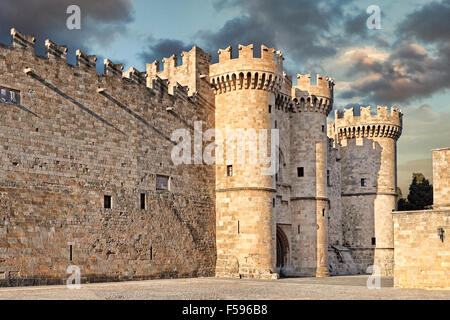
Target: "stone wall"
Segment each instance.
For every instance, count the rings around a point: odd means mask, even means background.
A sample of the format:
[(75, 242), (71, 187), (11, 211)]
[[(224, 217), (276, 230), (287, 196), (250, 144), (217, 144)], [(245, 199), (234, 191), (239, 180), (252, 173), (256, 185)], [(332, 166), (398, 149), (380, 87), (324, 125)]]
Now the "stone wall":
[[(274, 58), (274, 50), (261, 47), (261, 58), (254, 58), (253, 45), (239, 47), (239, 59), (231, 59), (231, 48), (219, 51), (219, 63), (211, 65), (210, 78), (215, 89), (215, 105), (216, 131), (221, 133), (224, 139), (224, 151), (223, 158), (217, 158), (216, 171), (217, 262), (216, 277), (276, 278), (275, 267), (275, 246), (276, 228), (274, 216), (276, 183), (274, 175), (264, 174), (264, 168), (269, 166), (262, 162), (260, 156), (261, 143), (259, 137), (260, 130), (265, 130), (269, 138), (267, 150), (270, 150), (270, 131), (276, 120), (271, 118), (275, 110), (275, 94), (282, 78), (279, 69), (283, 67)], [(239, 151), (239, 141), (243, 137), (246, 150)], [(240, 129), (241, 135), (232, 136), (227, 133), (228, 128), (236, 134)], [(256, 158), (250, 159), (252, 148), (256, 149)], [(225, 151), (234, 144), (232, 156)], [(240, 159), (239, 154), (244, 154), (246, 159)], [(228, 170), (228, 166), (232, 166), (232, 175)], [(274, 109), (269, 112), (269, 105)]]
[[(332, 79), (318, 75), (316, 83), (312, 85), (310, 75), (297, 75), (297, 85), (293, 86), (291, 77), (283, 72), (283, 54), (262, 45), (260, 58), (254, 56), (253, 45), (239, 47), (239, 58), (232, 60), (231, 47), (219, 51), (219, 63), (211, 64), (211, 57), (197, 47), (182, 53), (183, 63), (178, 65), (176, 54), (165, 59), (163, 68), (156, 62), (147, 65), (146, 73), (132, 68), (123, 73), (123, 65), (104, 60), (105, 74), (95, 73), (96, 57), (77, 51), (77, 66), (66, 64), (67, 48), (46, 40), (47, 58), (34, 54), (34, 37), (12, 30), (13, 47), (0, 45), (0, 145), (2, 149), (0, 169), (0, 285), (60, 283), (66, 277), (66, 267), (73, 264), (80, 266), (84, 281), (95, 281), (197, 276), (277, 278), (277, 272), (293, 276), (327, 276), (329, 255), (339, 274), (354, 273), (350, 251), (361, 271), (374, 262), (374, 238), (379, 246), (382, 264), (389, 264), (391, 224), (390, 213), (395, 206), (396, 141), (401, 133), (401, 112), (397, 109), (378, 108), (378, 115), (371, 115), (368, 108), (361, 108), (361, 117), (356, 117), (348, 110), (336, 118), (336, 124), (327, 128), (326, 118), (333, 106), (334, 83)], [(212, 129), (225, 135), (227, 129), (280, 129), (279, 170), (275, 176), (262, 175), (263, 164), (242, 163), (224, 161), (214, 165), (194, 163), (175, 166), (171, 160), (172, 134), (175, 129), (187, 129), (193, 139), (196, 121), (203, 121), (203, 130)], [(167, 179), (169, 190), (158, 190), (156, 181)], [(282, 267), (278, 260), (277, 247), (283, 247)], [(366, 178), (366, 187), (360, 187), (361, 178)], [(232, 165), (232, 175), (228, 171), (227, 165)], [(104, 207), (110, 198), (111, 208)], [(245, 145), (250, 155), (248, 140)]]
[(433, 150), (433, 207), (437, 209), (442, 208), (450, 208), (450, 165), (449, 167), (450, 159), (450, 148), (445, 148), (443, 149)]
[[(214, 112), (195, 97), (188, 97), (187, 91), (180, 87), (169, 96), (165, 82), (156, 79), (153, 90), (145, 86), (145, 75), (132, 70), (122, 75), (122, 66), (105, 61), (105, 75), (96, 73), (94, 57), (77, 52), (78, 66), (68, 65), (65, 60), (64, 48), (48, 42), (48, 57), (34, 55), (34, 39), (16, 32), (13, 35), (13, 47), (0, 45), (0, 88), (20, 92), (20, 103), (4, 102), (0, 103), (0, 257), (0, 285), (14, 285), (60, 283), (67, 278), (66, 269), (71, 263), (80, 267), (83, 281), (101, 281), (166, 277), (212, 276), (215, 269), (215, 222), (214, 167), (205, 165), (174, 165), (171, 160), (171, 150), (174, 144), (170, 139), (172, 131), (179, 128), (188, 129), (193, 136), (193, 120), (203, 120), (210, 128), (214, 127)], [(169, 177), (170, 190), (156, 190), (156, 175)], [(104, 196), (111, 196), (112, 209), (104, 209)], [(141, 209), (141, 194), (145, 195), (145, 209)]]
[(396, 156), (397, 150), (396, 143), (401, 134), (402, 128), (402, 112), (398, 109), (378, 106), (376, 114), (372, 114), (370, 107), (360, 109), (360, 115), (355, 115), (354, 109), (346, 109), (343, 113), (336, 111), (333, 131), (339, 142), (342, 158), (342, 196), (344, 245), (351, 248), (353, 257), (361, 272), (365, 272), (370, 265), (375, 265), (379, 267), (382, 275), (391, 276), (393, 272), (393, 225), (391, 212), (396, 209), (396, 193), (397, 175)]
[[(394, 242), (395, 246), (394, 255), (395, 262), (394, 271), (394, 286), (398, 288), (450, 289), (450, 240), (448, 235), (450, 228), (450, 210), (434, 210), (430, 211), (393, 212), (394, 226)], [(440, 230), (444, 231), (443, 236)]]

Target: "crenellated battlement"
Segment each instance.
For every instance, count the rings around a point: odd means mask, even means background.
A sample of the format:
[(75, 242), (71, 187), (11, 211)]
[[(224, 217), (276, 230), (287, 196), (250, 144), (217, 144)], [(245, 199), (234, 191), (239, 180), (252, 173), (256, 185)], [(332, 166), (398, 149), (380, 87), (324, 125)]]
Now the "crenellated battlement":
[(34, 53), (35, 43), (36, 39), (34, 35), (26, 35), (20, 32), (16, 29), (12, 28), (10, 33), (12, 38), (12, 46), (16, 48), (31, 49)]
[(242, 45), (238, 46), (239, 53), (238, 58), (232, 59), (233, 48), (230, 46), (225, 49), (218, 49), (219, 58), (219, 62), (210, 66), (210, 74), (213, 76), (218, 76), (228, 72), (257, 71), (277, 73), (283, 74), (283, 64), (284, 58), (281, 52), (277, 51), (273, 48), (269, 48), (265, 45), (261, 45), (261, 57), (254, 57), (254, 45), (252, 44), (246, 46)]
[(281, 53), (264, 45), (261, 46), (261, 58), (254, 57), (254, 46), (251, 44), (247, 46), (239, 45), (239, 57), (235, 59), (232, 58), (232, 46), (219, 50), (219, 62), (210, 66), (210, 82), (214, 90), (215, 94), (222, 94), (230, 91), (246, 89), (261, 90), (266, 90), (272, 92), (278, 92), (282, 87), (286, 76), (283, 72), (283, 57)]
[(154, 79), (159, 78), (168, 80), (169, 92), (173, 94), (173, 88), (179, 84), (188, 88), (190, 96), (194, 95), (199, 89), (202, 76), (207, 76), (209, 72), (208, 67), (211, 62), (211, 56), (199, 48), (195, 46), (190, 51), (181, 53), (182, 63), (178, 66), (178, 56), (175, 54), (167, 58), (162, 58), (162, 64), (157, 60), (147, 65), (147, 86), (152, 87)]
[(403, 114), (400, 109), (393, 107), (388, 110), (388, 106), (377, 106), (376, 114), (371, 114), (371, 106), (366, 107), (360, 107), (360, 116), (355, 116), (353, 108), (342, 111), (335, 110), (335, 132), (338, 136), (339, 140), (363, 137), (389, 137), (397, 140), (400, 136), (402, 131), (402, 120)]
[(55, 44), (55, 43), (48, 39), (45, 41), (45, 45), (47, 52), (47, 56), (48, 58), (61, 59), (65, 61), (67, 60), (67, 54), (68, 50), (67, 46), (59, 46)]
[[(73, 68), (74, 72), (78, 69), (90, 72), (97, 73), (96, 70), (97, 57), (94, 55), (88, 55), (80, 50), (76, 50), (76, 65), (72, 66), (67, 63), (68, 48), (64, 45), (59, 45), (48, 39), (45, 40), (46, 58), (50, 62), (67, 65)], [(156, 90), (162, 90), (161, 92), (168, 94), (172, 94), (174, 89), (170, 90), (170, 86), (168, 82), (164, 85), (159, 85), (153, 86), (153, 81), (150, 81), (151, 85), (147, 84), (149, 76), (146, 72), (141, 72), (132, 66), (125, 72), (123, 65), (115, 63), (108, 59), (104, 59), (104, 75), (110, 77), (118, 77), (121, 79)], [(32, 35), (28, 35), (23, 33), (12, 27), (11, 32), (12, 45), (11, 49), (19, 49), (28, 54), (36, 55), (35, 50), (36, 38)], [(173, 86), (178, 87), (178, 93), (183, 95), (187, 88), (185, 87), (180, 88), (179, 83), (174, 83)], [(26, 70), (27, 74), (33, 73), (35, 69), (33, 65), (27, 65)]]
[(76, 50), (76, 54), (77, 64), (78, 67), (92, 68), (95, 70), (97, 59), (98, 58), (94, 55), (88, 55), (84, 53), (80, 50)]
[(297, 73), (297, 86), (292, 88), (292, 94), (293, 98), (305, 98), (309, 96), (311, 97), (314, 96), (318, 98), (325, 98), (330, 100), (334, 100), (334, 87), (335, 83), (334, 80), (328, 77), (317, 74), (316, 79), (316, 84), (311, 83), (311, 74), (302, 75)]

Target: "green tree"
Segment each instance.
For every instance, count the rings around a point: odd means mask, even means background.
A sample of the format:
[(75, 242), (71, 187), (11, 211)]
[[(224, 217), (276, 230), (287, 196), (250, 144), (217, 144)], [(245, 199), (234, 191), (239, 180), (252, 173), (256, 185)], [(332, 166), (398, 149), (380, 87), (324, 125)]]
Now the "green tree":
[(397, 189), (398, 199), (398, 211), (419, 210), (423, 210), (431, 208), (433, 201), (433, 188), (432, 186), (422, 173), (413, 173), (412, 177), (412, 181), (409, 188), (409, 193), (407, 199), (403, 198), (401, 194), (401, 190)]
[(429, 208), (433, 203), (433, 188), (428, 179), (426, 179), (422, 173), (413, 173), (413, 179), (411, 184), (409, 188), (408, 202), (411, 209), (409, 210), (423, 210)]

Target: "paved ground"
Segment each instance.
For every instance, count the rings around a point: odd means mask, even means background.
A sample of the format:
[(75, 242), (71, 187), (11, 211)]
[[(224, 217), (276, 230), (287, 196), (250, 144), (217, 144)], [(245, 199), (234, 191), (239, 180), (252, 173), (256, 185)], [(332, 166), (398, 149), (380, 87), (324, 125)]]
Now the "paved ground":
[(201, 300), (214, 299), (235, 299), (239, 300), (252, 299), (268, 299), (272, 300), (281, 299), (381, 299), (441, 299), (450, 300), (450, 291), (436, 291), (401, 289), (393, 289), (393, 278), (382, 278), (380, 289), (370, 290), (366, 287), (367, 276), (348, 276), (346, 277), (334, 277), (322, 279), (314, 278), (292, 278), (276, 280), (230, 280), (210, 278), (158, 280), (94, 284), (82, 285), (81, 289), (70, 290), (65, 286), (30, 287), (12, 288), (0, 288), (0, 299), (85, 299), (118, 300), (137, 299), (141, 300), (152, 299), (162, 300), (181, 299), (197, 299)]

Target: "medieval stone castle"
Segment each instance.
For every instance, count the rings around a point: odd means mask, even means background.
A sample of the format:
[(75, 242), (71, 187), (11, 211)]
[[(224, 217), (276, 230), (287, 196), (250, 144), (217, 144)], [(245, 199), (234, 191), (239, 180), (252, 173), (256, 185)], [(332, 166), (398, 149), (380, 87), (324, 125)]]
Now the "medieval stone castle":
[[(105, 74), (96, 73), (96, 57), (77, 51), (77, 66), (66, 63), (67, 48), (46, 40), (47, 56), (42, 58), (34, 53), (35, 38), (12, 29), (12, 46), (0, 45), (0, 149), (0, 280), (3, 285), (58, 283), (67, 278), (67, 266), (78, 265), (83, 281), (99, 281), (177, 277), (211, 276), (241, 278), (277, 278), (281, 276), (324, 276), (365, 273), (374, 264), (383, 275), (393, 275), (394, 241), (392, 212), (396, 207), (396, 143), (402, 132), (402, 113), (394, 107), (361, 108), (356, 116), (353, 110), (336, 111), (334, 124), (327, 125), (327, 117), (333, 109), (334, 80), (318, 75), (313, 85), (309, 75), (298, 75), (295, 83), (283, 70), (283, 54), (264, 46), (256, 58), (253, 45), (239, 47), (239, 58), (232, 58), (232, 49), (219, 50), (219, 63), (211, 64), (211, 56), (197, 47), (182, 53), (182, 64), (178, 65), (176, 55), (147, 65), (146, 73), (131, 68), (124, 73), (123, 66), (105, 59)], [(172, 164), (172, 131), (182, 128), (194, 133), (194, 121), (201, 121), (210, 128), (279, 129), (279, 171), (272, 176), (260, 174), (261, 164)]]

